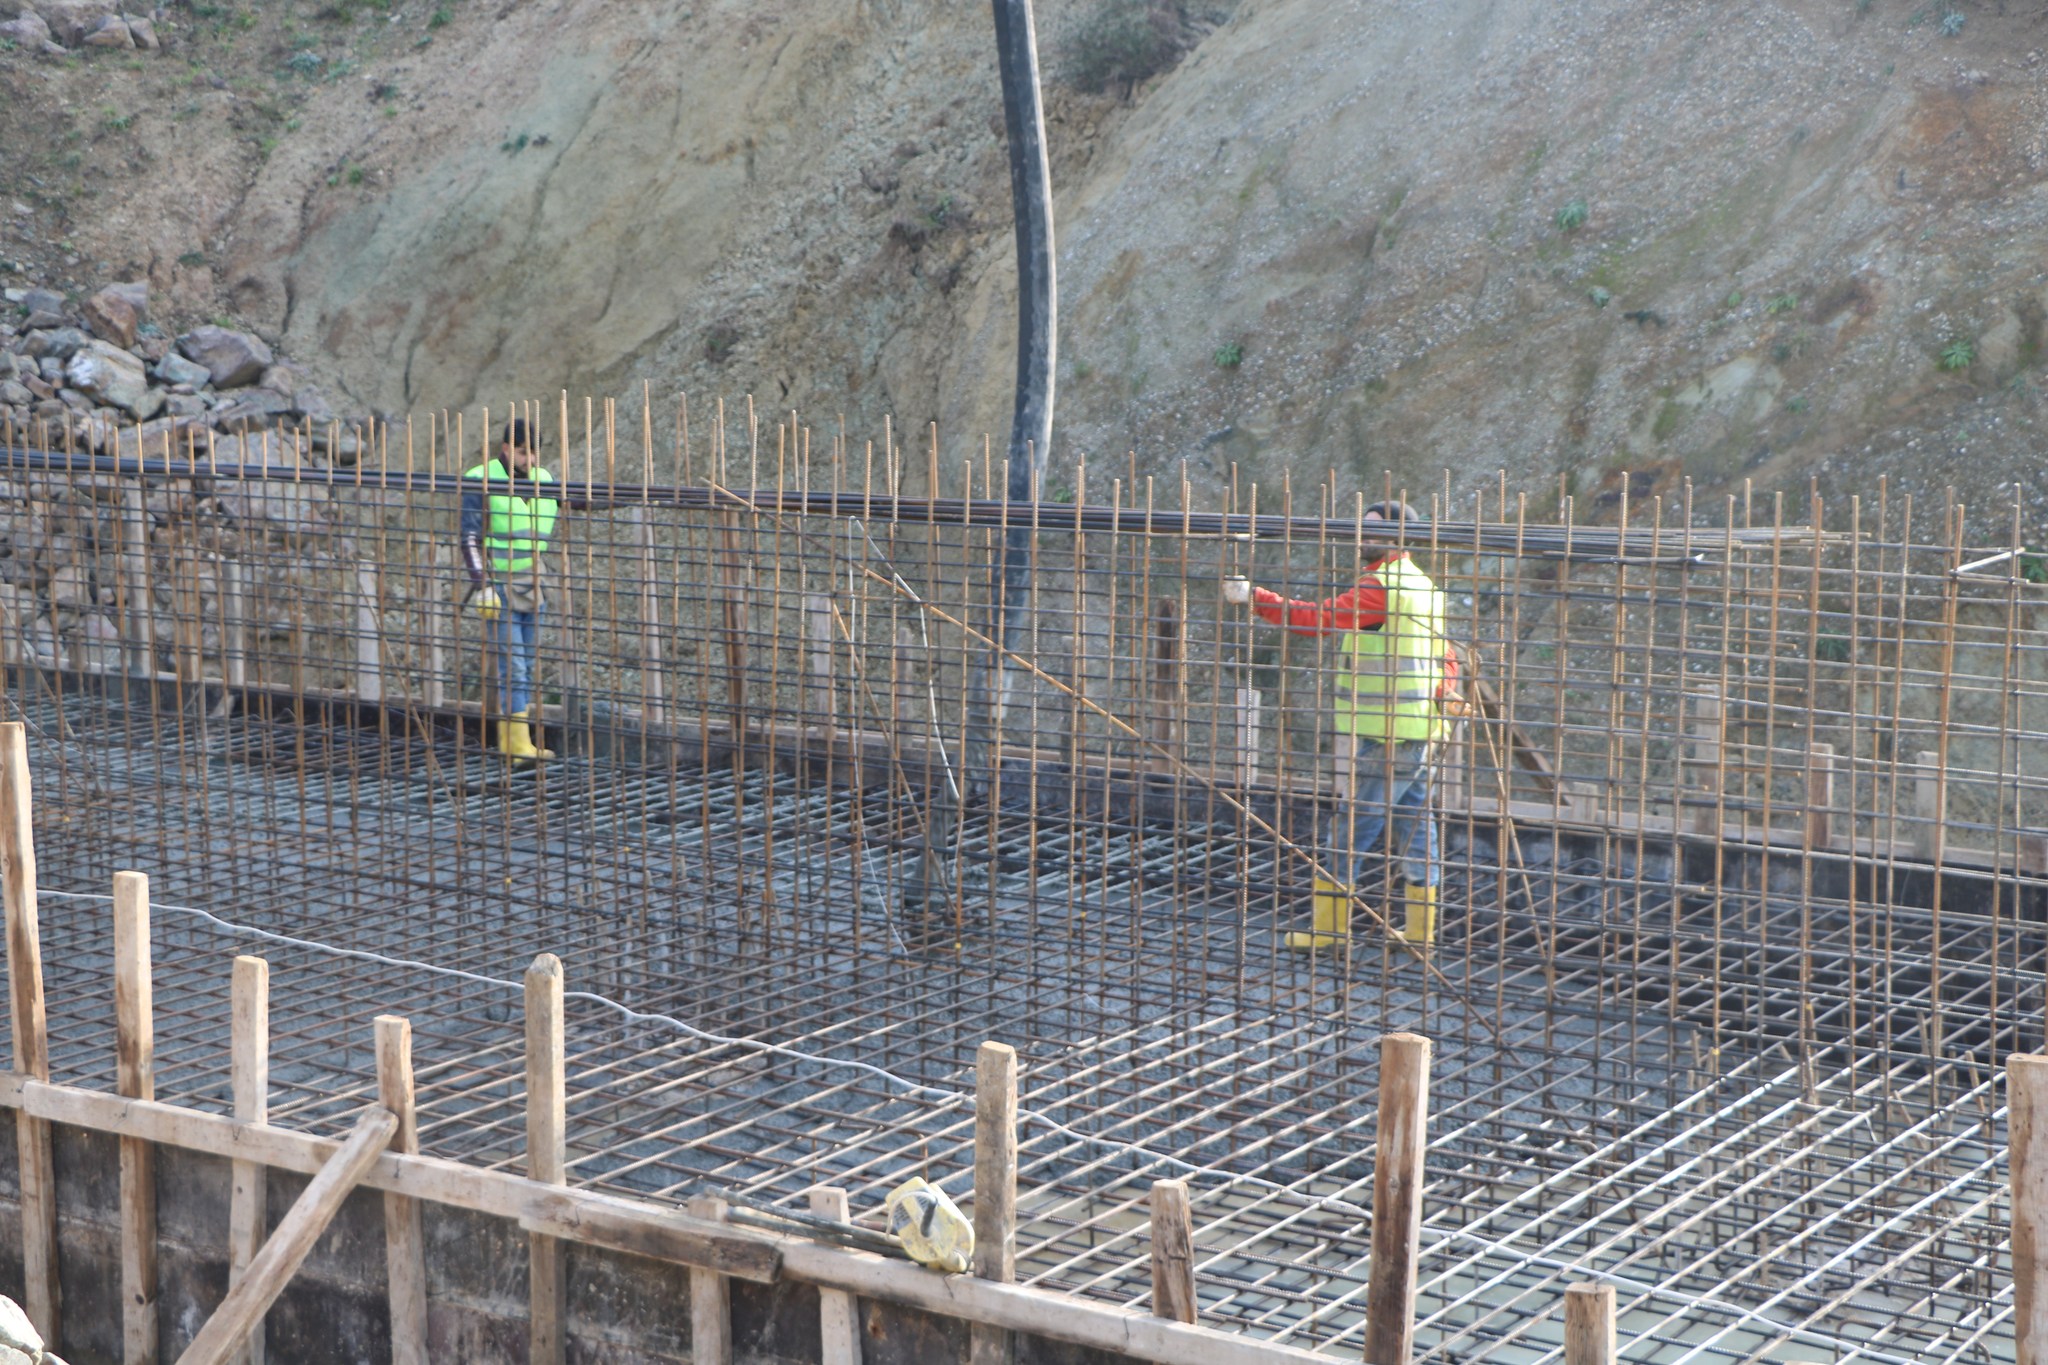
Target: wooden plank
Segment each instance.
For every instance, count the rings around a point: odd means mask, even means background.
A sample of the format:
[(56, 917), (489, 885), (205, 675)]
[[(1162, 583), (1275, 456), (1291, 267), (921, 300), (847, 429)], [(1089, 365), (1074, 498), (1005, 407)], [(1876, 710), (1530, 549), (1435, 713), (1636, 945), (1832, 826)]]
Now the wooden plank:
[(833, 622), (831, 600), (827, 595), (812, 593), (804, 596), (804, 615), (806, 643), (806, 696), (802, 719), (805, 724), (823, 727), (828, 736), (836, 720), (835, 658), (833, 646)]
[(2048, 1055), (2016, 1054), (2008, 1058), (2006, 1072), (2008, 1103), (2008, 1154), (2011, 1218), (2010, 1240), (2015, 1312), (2016, 1365), (2048, 1365)]
[(761, 1283), (773, 1283), (779, 1267), (779, 1252), (768, 1239), (723, 1235), (728, 1230), (709, 1226), (673, 1210), (576, 1191), (550, 1189), (523, 1202), (517, 1219), (528, 1232), (545, 1235), (550, 1241), (568, 1241), (713, 1271), (725, 1276)]
[(150, 523), (141, 480), (123, 486), (119, 575), (123, 619), (120, 624), (127, 660), (127, 670), (130, 675), (147, 676), (154, 671), (153, 606), (148, 580), (148, 532)]
[[(387, 1191), (383, 1197), (387, 1247), (387, 1275), (389, 1291), (392, 1365), (428, 1365), (427, 1299), (422, 1209), (418, 1200)], [(409, 1019), (379, 1015), (374, 1022), (380, 1104), (398, 1119), (398, 1128), (391, 1149), (410, 1155), (418, 1153), (418, 1141)]]
[[(118, 1094), (131, 1099), (154, 1100), (153, 1061), (153, 999), (148, 881), (143, 874), (126, 870), (115, 874), (113, 891)], [(119, 1141), (123, 1358), (127, 1365), (154, 1365), (158, 1356), (158, 1264), (154, 1147), (145, 1139), (124, 1136)]]
[(1616, 1294), (1615, 1285), (1601, 1283), (1580, 1283), (1568, 1287), (1565, 1292), (1565, 1365), (1617, 1365)]
[(221, 643), (224, 680), (229, 690), (238, 691), (247, 685), (247, 567), (237, 560), (224, 560), (220, 566), (222, 590), (222, 615), (223, 637)]
[[(266, 1125), (269, 1051), (269, 990), (267, 961), (243, 954), (233, 961), (231, 992), (231, 1065), (234, 1118), (241, 1123)], [(267, 1228), (267, 1168), (258, 1161), (239, 1159), (231, 1161), (231, 1193), (229, 1231), (229, 1287), (241, 1282), (264, 1240)], [(266, 1349), (264, 1324), (259, 1318), (242, 1347), (237, 1365), (264, 1365)]]
[(227, 1365), (237, 1347), (283, 1291), (357, 1183), (389, 1143), (399, 1126), (397, 1117), (380, 1106), (361, 1116), (351, 1133), (295, 1201), (240, 1283), (233, 1287), (179, 1359), (179, 1365)]
[[(524, 976), (525, 1000), (528, 1176), (534, 1181), (556, 1186), (564, 1183), (566, 1167), (566, 1109), (562, 963), (556, 955), (544, 952), (536, 957)], [(566, 1278), (562, 1244), (546, 1232), (529, 1232), (529, 1365), (563, 1365), (566, 1353)]]
[[(49, 1079), (45, 1004), (40, 948), (36, 866), (32, 824), (32, 790), (23, 722), (0, 722), (0, 887), (6, 914), (14, 1074), (43, 1082)], [(60, 1344), (61, 1301), (56, 1248), (56, 1177), (49, 1125), (24, 1113), (16, 1118), (24, 1273), (24, 1310), (47, 1343)]]
[(1473, 698), (1480, 713), (1488, 721), (1500, 727), (1509, 753), (1514, 763), (1535, 777), (1547, 796), (1554, 802), (1560, 799), (1558, 779), (1545, 750), (1533, 742), (1520, 726), (1509, 723), (1505, 706), (1493, 686), (1487, 680), (1474, 676), (1470, 683)]
[[(1163, 748), (1173, 751), (1180, 729), (1181, 663), (1185, 648), (1178, 599), (1160, 598), (1155, 601), (1151, 625), (1152, 678), (1151, 683), (1152, 740)], [(1169, 770), (1172, 764), (1160, 757), (1154, 764)]]
[[(732, 1365), (733, 1355), (730, 1308), (730, 1281), (725, 1275), (709, 1268), (693, 1267), (690, 1274), (691, 1365)], [(699, 1196), (690, 1200), (687, 1207), (691, 1216), (703, 1222), (724, 1223), (727, 1217), (727, 1204), (714, 1196)]]
[[(978, 1050), (976, 1076), (974, 1191), (973, 1213), (975, 1229), (973, 1272), (977, 1277), (1003, 1284), (1015, 1281), (1017, 1054), (1011, 1046), (986, 1040)], [(1006, 1329), (976, 1323), (970, 1337), (970, 1365), (1003, 1365), (1013, 1357), (1013, 1343)]]
[(884, 1300), (945, 1317), (983, 1322), (1040, 1337), (1166, 1365), (1328, 1365), (1330, 1357), (1254, 1338), (1176, 1322), (1122, 1308), (963, 1275), (944, 1276), (911, 1263), (792, 1239), (783, 1247), (783, 1272), (794, 1280), (843, 1288), (865, 1297)]
[(1192, 1221), (1189, 1191), (1185, 1181), (1160, 1179), (1151, 1186), (1151, 1241), (1152, 1312), (1159, 1317), (1185, 1323), (1196, 1322), (1198, 1309), (1193, 1269)]
[(1364, 1359), (1368, 1365), (1409, 1365), (1412, 1353), (1422, 1207), (1421, 1197), (1427, 1139), (1428, 1085), (1431, 1045), (1428, 1039), (1409, 1033), (1392, 1033), (1382, 1038), (1377, 1141)]
[[(862, 1348), (858, 1305), (854, 1296), (841, 1290), (820, 1288), (821, 1365), (862, 1365)], [(808, 1191), (811, 1213), (842, 1223), (850, 1222), (849, 1202), (845, 1189), (820, 1186)]]

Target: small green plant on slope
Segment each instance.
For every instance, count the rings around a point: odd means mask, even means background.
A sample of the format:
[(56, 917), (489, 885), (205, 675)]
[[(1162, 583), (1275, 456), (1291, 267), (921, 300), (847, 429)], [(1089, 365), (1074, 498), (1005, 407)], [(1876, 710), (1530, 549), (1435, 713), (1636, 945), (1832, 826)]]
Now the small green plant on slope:
[(1765, 306), (1764, 310), (1767, 315), (1774, 315), (1789, 312), (1796, 308), (1799, 303), (1798, 295), (1787, 293), (1772, 298)]
[(1562, 232), (1572, 232), (1585, 224), (1589, 215), (1588, 207), (1584, 199), (1573, 199), (1558, 209), (1554, 217), (1555, 226)]
[(1955, 338), (1940, 349), (1937, 360), (1938, 368), (1944, 371), (1960, 371), (1968, 368), (1975, 362), (1976, 352), (1974, 341), (1967, 338)]
[(1228, 369), (1238, 368), (1243, 358), (1243, 349), (1241, 343), (1233, 341), (1217, 347), (1213, 355), (1214, 362), (1219, 368)]
[(2048, 556), (2036, 554), (2019, 555), (2017, 569), (2022, 580), (2035, 584), (2048, 584)]
[(1180, 0), (1104, 0), (1077, 28), (1066, 46), (1063, 63), (1067, 80), (1084, 91), (1098, 94), (1119, 86), (1127, 90), (1171, 68), (1193, 45), (1193, 36)]

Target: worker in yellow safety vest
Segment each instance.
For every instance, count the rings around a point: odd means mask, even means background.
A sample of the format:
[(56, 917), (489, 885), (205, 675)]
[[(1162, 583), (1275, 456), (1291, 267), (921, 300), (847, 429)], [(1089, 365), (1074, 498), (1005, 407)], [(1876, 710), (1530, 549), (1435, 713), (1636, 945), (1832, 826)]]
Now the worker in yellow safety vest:
[(555, 756), (534, 742), (534, 678), (540, 624), (544, 610), (541, 565), (561, 507), (549, 488), (554, 478), (538, 464), (537, 432), (522, 418), (508, 422), (497, 458), (466, 470), (464, 478), (476, 483), (463, 489), (459, 532), (462, 558), (472, 584), (470, 603), (485, 624), (486, 643), (497, 663), (500, 709), (497, 726), (499, 749), (510, 761), (527, 762)]
[[(1366, 523), (1394, 522), (1399, 528), (1395, 544), (1369, 548), (1361, 578), (1352, 589), (1323, 602), (1294, 600), (1234, 577), (1223, 583), (1226, 600), (1251, 605), (1261, 618), (1304, 636), (1339, 636), (1332, 685), (1341, 805), (1332, 822), (1330, 866), (1357, 886), (1383, 833), (1389, 836), (1389, 895), (1402, 882), (1403, 937), (1421, 947), (1435, 941), (1440, 875), (1439, 836), (1429, 793), (1435, 750), (1447, 727), (1439, 699), (1453, 681), (1457, 662), (1445, 643), (1445, 596), (1403, 549), (1424, 525), (1418, 513), (1403, 502), (1385, 502), (1365, 510)], [(1318, 877), (1310, 931), (1287, 934), (1289, 947), (1308, 949), (1340, 947), (1350, 932), (1351, 896), (1337, 883)]]

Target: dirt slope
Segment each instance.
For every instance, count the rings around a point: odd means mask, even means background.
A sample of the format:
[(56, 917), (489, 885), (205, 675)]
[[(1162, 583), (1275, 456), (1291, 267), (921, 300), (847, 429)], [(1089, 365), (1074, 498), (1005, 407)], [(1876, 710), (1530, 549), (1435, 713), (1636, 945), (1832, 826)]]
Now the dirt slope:
[[(1123, 98), (1081, 95), (1058, 81), (1069, 37), (1109, 0), (1057, 0), (1039, 8), (1051, 93), (1063, 313), (1056, 478), (1082, 455), (1220, 479), (1234, 460), (1262, 479), (1334, 468), (1376, 487), (1382, 469), (1419, 488), (1445, 465), (1611, 499), (1625, 470), (1636, 492), (1703, 483), (1867, 493), (1880, 472), (1978, 504), (2044, 493), (2038, 451), (2043, 317), (2048, 311), (2048, 20), (2037, 5), (1850, 0), (1638, 5), (1615, 0), (1246, 0), (1175, 69)], [(865, 432), (935, 420), (964, 451), (1007, 426), (1011, 290), (1007, 194), (989, 27), (983, 8), (934, 0), (307, 4), (180, 6), (164, 12), (165, 53), (0, 58), (0, 194), (23, 205), (0, 249), (89, 284), (136, 269), (187, 314), (245, 321), (379, 411), (467, 405), (559, 390), (745, 395)]]

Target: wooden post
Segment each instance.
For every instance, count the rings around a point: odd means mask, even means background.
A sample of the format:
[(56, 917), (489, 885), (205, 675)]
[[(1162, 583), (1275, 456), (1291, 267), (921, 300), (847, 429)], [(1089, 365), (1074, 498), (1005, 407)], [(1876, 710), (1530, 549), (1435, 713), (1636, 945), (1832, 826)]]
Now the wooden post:
[[(1184, 644), (1177, 599), (1161, 598), (1155, 602), (1152, 625), (1152, 740), (1171, 751), (1175, 745), (1179, 730), (1180, 667)], [(1154, 766), (1167, 766), (1167, 760), (1161, 758)]]
[[(563, 1014), (563, 968), (558, 956), (547, 952), (537, 956), (525, 974), (528, 1177), (557, 1185), (565, 1183), (566, 1153), (565, 1040)], [(562, 1246), (556, 1237), (533, 1232), (529, 1238), (530, 1365), (563, 1365), (566, 1349), (566, 1281)]]
[(1942, 862), (1945, 851), (1945, 837), (1947, 785), (1937, 751), (1920, 751), (1917, 755), (1913, 786), (1915, 817), (1913, 844), (1917, 857), (1932, 863)]
[(1192, 1324), (1198, 1317), (1193, 1267), (1192, 1222), (1188, 1187), (1183, 1180), (1158, 1180), (1152, 1186), (1150, 1207), (1151, 1231), (1152, 1312), (1155, 1316)]
[(1582, 1283), (1567, 1287), (1565, 1294), (1565, 1365), (1617, 1365), (1616, 1310), (1616, 1290), (1612, 1284)]
[(380, 1156), (399, 1126), (395, 1116), (380, 1107), (364, 1113), (347, 1139), (308, 1184), (257, 1257), (242, 1281), (232, 1288), (180, 1358), (177, 1365), (224, 1365), (292, 1278), (355, 1185)]
[(1377, 1141), (1364, 1359), (1368, 1365), (1409, 1365), (1412, 1349), (1427, 1134), (1430, 1040), (1413, 1034), (1391, 1033), (1382, 1038)]
[(1249, 787), (1257, 780), (1259, 768), (1261, 694), (1256, 688), (1240, 687), (1235, 689), (1234, 718), (1235, 781), (1239, 787)]
[(807, 701), (804, 710), (807, 723), (814, 714), (817, 722), (829, 739), (835, 719), (833, 628), (831, 599), (823, 594), (807, 594), (804, 599), (805, 634), (808, 642), (806, 676), (807, 690), (813, 700)]
[[(862, 1365), (861, 1338), (857, 1299), (846, 1291), (820, 1287), (819, 1291), (821, 1318), (821, 1365)], [(851, 1221), (848, 1199), (844, 1188), (819, 1186), (809, 1191), (810, 1210), (813, 1214), (842, 1223)]]
[(1835, 786), (1836, 764), (1835, 751), (1831, 744), (1816, 742), (1810, 746), (1806, 779), (1806, 794), (1805, 844), (1808, 851), (1825, 851), (1832, 848), (1834, 834), (1832, 816), (1835, 806)]
[(663, 666), (663, 635), (655, 567), (655, 549), (652, 529), (644, 509), (635, 509), (641, 564), (642, 691), (644, 716), (649, 725), (658, 727), (665, 724), (665, 684)]
[[(427, 633), (427, 672), (424, 691), (424, 703), (428, 708), (439, 709), (447, 703), (449, 671), (449, 646), (457, 637), (460, 621), (460, 612), (433, 589), (430, 583), (423, 610), (425, 628)], [(488, 709), (488, 700), (483, 705)]]
[(381, 663), (381, 620), (379, 606), (379, 585), (375, 565), (368, 561), (360, 561), (356, 567), (356, 693), (358, 702), (375, 705), (383, 701)]
[(2021, 833), (2017, 839), (2016, 857), (2017, 869), (2020, 874), (2041, 877), (2048, 876), (2048, 834), (2036, 833)]
[[(975, 1240), (973, 1271), (977, 1278), (1008, 1284), (1015, 1280), (1017, 1056), (1012, 1046), (984, 1041), (978, 1052), (975, 1123), (974, 1210)], [(971, 1331), (970, 1365), (1000, 1365), (1010, 1359), (1012, 1346), (1009, 1332), (977, 1324)]]
[(1720, 767), (1723, 742), (1724, 709), (1721, 694), (1715, 689), (1701, 689), (1688, 693), (1692, 715), (1692, 735), (1688, 748), (1694, 774), (1689, 793), (1695, 803), (1687, 823), (1694, 833), (1719, 839), (1721, 815)]
[[(428, 1365), (427, 1308), (422, 1210), (418, 1199), (386, 1192), (384, 1202), (393, 1365)], [(398, 1129), (391, 1143), (391, 1149), (411, 1156), (419, 1153), (409, 1019), (378, 1015), (374, 1025), (380, 1103), (398, 1119)]]
[(224, 559), (221, 569), (223, 632), (222, 646), (224, 679), (230, 690), (241, 690), (247, 684), (246, 567), (238, 561)]
[[(728, 1277), (712, 1268), (692, 1267), (690, 1271), (691, 1365), (733, 1365)], [(725, 1201), (714, 1196), (697, 1196), (688, 1201), (685, 1209), (691, 1216), (710, 1222), (726, 1222), (728, 1210)]]
[(120, 577), (125, 598), (125, 620), (120, 624), (127, 655), (127, 672), (132, 676), (150, 676), (154, 671), (153, 636), (154, 606), (148, 580), (149, 561), (148, 538), (150, 520), (146, 510), (143, 490), (139, 480), (123, 488), (123, 509), (120, 557)]
[[(150, 921), (147, 877), (126, 870), (114, 876), (115, 999), (117, 1032), (117, 1090), (126, 1099), (154, 1100)], [(119, 1141), (123, 1358), (127, 1365), (154, 1365), (158, 1354), (156, 1208), (153, 1146), (144, 1139), (122, 1137)]]
[[(267, 1124), (269, 1017), (268, 967), (265, 959), (244, 955), (234, 959), (232, 981), (231, 1063), (234, 1117), (242, 1123)], [(229, 1287), (239, 1284), (264, 1243), (267, 1223), (266, 1167), (252, 1161), (236, 1160), (231, 1163), (230, 1254)], [(259, 1317), (244, 1346), (237, 1365), (265, 1365), (265, 1331)]]
[(199, 580), (200, 557), (196, 548), (187, 547), (176, 552), (173, 563), (178, 676), (189, 686), (198, 687), (203, 681), (203, 618)]
[(1602, 784), (1589, 781), (1569, 781), (1564, 784), (1568, 813), (1575, 819), (1594, 825), (1604, 824), (1606, 818), (1605, 803), (1605, 791)]
[(2014, 1282), (2016, 1365), (2048, 1365), (2048, 1055), (2014, 1053), (2007, 1061), (2009, 1169), (2011, 1216), (2010, 1245)]
[[(32, 793), (23, 722), (0, 722), (0, 888), (4, 888), (12, 1025), (13, 1071), (45, 1083), (50, 1079), (40, 950), (36, 868), (32, 823)], [(36, 1329), (53, 1348), (60, 1344), (60, 1297), (56, 1248), (55, 1172), (49, 1124), (16, 1111), (25, 1285), (23, 1306)]]

